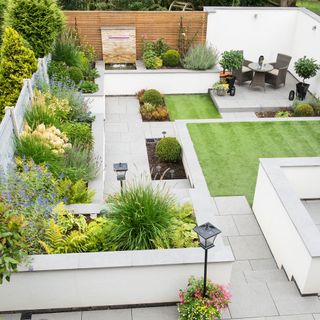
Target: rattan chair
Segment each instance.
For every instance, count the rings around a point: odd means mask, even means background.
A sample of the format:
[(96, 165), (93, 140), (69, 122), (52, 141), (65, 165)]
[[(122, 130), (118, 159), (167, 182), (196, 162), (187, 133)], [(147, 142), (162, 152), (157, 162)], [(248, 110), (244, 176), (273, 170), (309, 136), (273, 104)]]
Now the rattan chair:
[(288, 67), (292, 57), (289, 56), (284, 54), (279, 54), (278, 53), (276, 62), (269, 64), (273, 65), (274, 69), (271, 71), (266, 73), (265, 78), (265, 83), (271, 84), (274, 88), (279, 88), (282, 83), (285, 87), (285, 85)]
[[(232, 74), (236, 77), (236, 81), (238, 85), (242, 85), (243, 83), (247, 81), (251, 81), (253, 78), (253, 71), (247, 66), (253, 61), (245, 60), (244, 58), (241, 68), (237, 69), (238, 70), (233, 70)], [(239, 51), (243, 53), (242, 49), (241, 51), (240, 49)]]

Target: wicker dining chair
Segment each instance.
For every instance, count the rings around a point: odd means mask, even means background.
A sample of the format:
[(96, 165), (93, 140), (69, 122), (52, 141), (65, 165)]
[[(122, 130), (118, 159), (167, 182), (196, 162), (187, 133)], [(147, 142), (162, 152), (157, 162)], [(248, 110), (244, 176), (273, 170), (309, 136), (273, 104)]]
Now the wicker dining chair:
[[(233, 70), (232, 74), (236, 77), (236, 81), (238, 85), (242, 85), (243, 83), (247, 81), (251, 81), (253, 78), (253, 71), (247, 66), (253, 61), (245, 60), (244, 58), (242, 66), (239, 69)], [(239, 50), (239, 51), (243, 53), (243, 50)]]
[(273, 65), (274, 69), (271, 71), (266, 73), (265, 78), (265, 83), (271, 84), (274, 88), (279, 88), (282, 83), (285, 87), (285, 85), (288, 67), (292, 57), (291, 57), (287, 55), (278, 53), (276, 62), (269, 64)]

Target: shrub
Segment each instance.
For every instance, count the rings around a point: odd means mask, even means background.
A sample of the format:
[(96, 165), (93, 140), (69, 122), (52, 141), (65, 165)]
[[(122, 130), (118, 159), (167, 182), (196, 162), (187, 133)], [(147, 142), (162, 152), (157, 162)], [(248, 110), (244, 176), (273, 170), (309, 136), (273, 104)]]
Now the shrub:
[(48, 65), (48, 74), (50, 78), (54, 78), (57, 81), (61, 81), (66, 83), (70, 82), (70, 73), (68, 72), (68, 68), (64, 61), (51, 61), (50, 62)]
[(177, 162), (181, 157), (181, 147), (179, 143), (176, 138), (172, 137), (166, 137), (164, 138), (163, 138), (157, 143), (156, 148), (156, 154), (159, 159), (164, 162)]
[(80, 88), (82, 92), (83, 93), (93, 93), (98, 91), (99, 90), (99, 86), (93, 82), (91, 81), (86, 80), (84, 81), (80, 84)]
[(203, 296), (203, 279), (196, 279), (193, 277), (189, 278), (187, 289), (183, 290), (180, 289), (179, 293), (180, 303), (178, 304), (179, 318), (181, 320), (185, 320), (192, 319), (196, 320), (209, 319), (219, 319), (222, 317), (222, 313), (223, 309), (227, 307), (229, 302), (231, 298), (231, 294), (229, 292), (224, 286), (212, 283), (210, 280), (207, 281), (206, 296)]
[(144, 103), (140, 108), (140, 112), (143, 119), (146, 120), (150, 121), (152, 118), (152, 113), (156, 110), (156, 106), (153, 105), (149, 103)]
[(315, 97), (313, 98), (312, 98), (307, 102), (313, 107), (314, 113), (315, 116), (319, 116), (320, 114), (320, 99)]
[(163, 104), (163, 98), (160, 92), (154, 89), (149, 89), (144, 92), (142, 99), (143, 103), (149, 103), (155, 106), (158, 106)]
[(317, 64), (316, 60), (312, 58), (308, 58), (305, 56), (303, 57), (298, 59), (294, 64), (294, 68), (296, 73), (302, 78), (303, 78), (303, 83), (305, 79), (308, 79), (314, 77), (319, 69), (320, 69), (320, 65), (318, 64)]
[(33, 52), (24, 45), (23, 39), (13, 28), (6, 28), (3, 35), (3, 40), (0, 52), (0, 121), (4, 113), (4, 106), (14, 106), (20, 94), (21, 89), (23, 85), (23, 79), (30, 78), (37, 68), (37, 62)]
[(3, 28), (4, 22), (4, 18), (5, 12), (7, 8), (8, 2), (8, 0), (0, 0), (0, 38), (1, 40)]
[(109, 212), (108, 216), (112, 225), (111, 231), (108, 237), (109, 241), (113, 244), (115, 250), (138, 250), (153, 249), (157, 248), (156, 243), (162, 247), (168, 247), (168, 233), (171, 227), (171, 219), (173, 215), (174, 203), (172, 196), (167, 193), (164, 189), (154, 188), (151, 185), (133, 184), (124, 189), (122, 193), (108, 199)]
[(178, 51), (174, 50), (169, 50), (165, 52), (162, 57), (164, 65), (171, 67), (174, 67), (178, 65), (180, 61), (180, 55)]
[(70, 67), (68, 70), (69, 76), (74, 82), (75, 84), (79, 84), (81, 80), (85, 79), (83, 73), (80, 68), (76, 67)]
[(62, 35), (56, 42), (52, 54), (52, 58), (54, 61), (58, 61), (63, 62), (68, 66), (72, 67), (73, 66), (77, 67), (82, 68), (82, 59), (83, 57), (79, 49), (74, 43), (70, 43), (67, 39), (61, 39)]
[(154, 51), (158, 57), (163, 57), (161, 56), (169, 50), (169, 46), (168, 45), (163, 38), (161, 38), (154, 42)]
[(11, 0), (8, 10), (6, 20), (6, 25), (11, 26), (20, 33), (27, 42), (28, 42), (35, 53), (36, 57), (42, 57), (46, 55), (51, 51), (53, 43), (63, 27), (64, 23), (64, 19), (63, 14), (55, 0)]
[(67, 123), (62, 124), (61, 129), (67, 136), (70, 142), (73, 144), (75, 143), (79, 145), (83, 145), (89, 147), (91, 147), (93, 143), (93, 137), (90, 125), (86, 123), (69, 122), (65, 122)]
[(218, 54), (216, 50), (212, 47), (208, 47), (204, 45), (199, 44), (195, 46), (190, 48), (187, 53), (183, 61), (183, 64), (184, 68), (188, 69), (199, 70), (204, 70), (209, 69), (216, 65), (218, 61)]
[(158, 57), (154, 51), (146, 51), (143, 55), (143, 60), (144, 64), (147, 69), (160, 69), (162, 66), (162, 59)]
[(297, 106), (294, 110), (294, 116), (299, 117), (305, 117), (314, 116), (314, 111), (311, 105), (306, 103), (302, 103), (298, 105)]
[(288, 111), (278, 111), (277, 113), (276, 111), (275, 117), (277, 118), (290, 117), (291, 115), (292, 114)]
[(223, 69), (223, 71), (227, 70), (232, 72), (232, 71), (240, 68), (243, 62), (243, 54), (241, 51), (235, 50), (231, 50), (229, 51), (225, 51), (222, 55), (220, 62), (220, 64)]

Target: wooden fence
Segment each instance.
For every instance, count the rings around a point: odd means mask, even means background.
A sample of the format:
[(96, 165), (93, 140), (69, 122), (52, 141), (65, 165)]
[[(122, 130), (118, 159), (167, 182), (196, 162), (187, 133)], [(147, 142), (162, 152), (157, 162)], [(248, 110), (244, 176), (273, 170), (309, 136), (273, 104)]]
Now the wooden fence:
[(155, 40), (162, 38), (168, 43), (170, 47), (177, 49), (178, 45), (180, 20), (183, 19), (183, 24), (187, 29), (187, 35), (190, 40), (196, 33), (195, 42), (205, 43), (206, 39), (207, 17), (207, 12), (177, 12), (159, 11), (155, 12), (141, 11), (133, 11), (129, 12), (123, 11), (64, 11), (67, 23), (71, 27), (77, 25), (80, 35), (90, 44), (95, 48), (98, 59), (102, 59), (101, 27), (112, 26), (136, 26), (136, 35), (137, 57), (141, 57), (141, 51), (142, 39)]

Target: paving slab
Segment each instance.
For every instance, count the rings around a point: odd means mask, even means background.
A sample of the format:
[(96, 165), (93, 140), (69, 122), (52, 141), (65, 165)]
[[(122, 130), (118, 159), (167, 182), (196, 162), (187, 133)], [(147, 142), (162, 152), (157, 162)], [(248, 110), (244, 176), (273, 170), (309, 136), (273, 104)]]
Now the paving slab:
[(178, 318), (178, 314), (177, 307), (175, 306), (170, 306), (168, 307), (158, 307), (144, 308), (140, 308), (132, 309), (132, 320), (177, 320)]
[(229, 308), (232, 318), (239, 318), (258, 317), (278, 315), (277, 310), (266, 284), (258, 283), (253, 284), (243, 284), (231, 285), (232, 301), (229, 305)]
[(238, 231), (240, 235), (258, 235), (262, 234), (261, 230), (257, 221), (254, 215), (250, 214), (248, 215), (234, 215), (232, 216), (235, 223)]
[(296, 315), (301, 314), (320, 313), (320, 299), (316, 296), (312, 296), (302, 297), (299, 293), (296, 286), (293, 282), (272, 282), (268, 283), (268, 287), (272, 296), (274, 300), (280, 315)]
[(114, 310), (110, 310), (92, 311), (82, 312), (82, 316), (81, 320), (132, 320), (132, 313), (131, 309), (116, 309)]
[(233, 216), (219, 216), (217, 215), (212, 218), (212, 223), (218, 227), (222, 232), (223, 236), (232, 236), (239, 235), (236, 225), (232, 217)]
[(214, 197), (214, 200), (218, 209), (219, 213), (222, 215), (235, 215), (242, 214), (246, 215), (248, 214), (252, 214), (252, 211), (249, 205), (245, 196), (232, 196), (228, 197)]
[(235, 236), (229, 237), (231, 247), (237, 261), (238, 260), (257, 259), (272, 258), (272, 255), (266, 242), (266, 241), (262, 235), (257, 235), (253, 236)]
[(0, 314), (0, 320), (20, 320), (21, 316), (21, 314)]
[(313, 314), (314, 320), (320, 320), (320, 313), (318, 314)]
[(64, 313), (55, 313), (39, 314), (33, 314), (31, 320), (82, 320), (81, 316), (82, 316), (81, 312), (66, 312)]
[(244, 274), (246, 279), (248, 283), (265, 282), (277, 282), (282, 281), (287, 282), (288, 280), (284, 271), (282, 270), (261, 270), (257, 271), (244, 271)]
[(278, 269), (278, 268), (274, 259), (272, 258), (268, 259), (262, 259), (250, 260), (250, 264), (251, 264), (253, 270), (267, 270)]
[(302, 314), (304, 315), (279, 316), (264, 317), (254, 318), (244, 318), (246, 319), (241, 318), (233, 319), (234, 320), (314, 320), (314, 319), (311, 314)]

